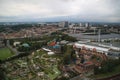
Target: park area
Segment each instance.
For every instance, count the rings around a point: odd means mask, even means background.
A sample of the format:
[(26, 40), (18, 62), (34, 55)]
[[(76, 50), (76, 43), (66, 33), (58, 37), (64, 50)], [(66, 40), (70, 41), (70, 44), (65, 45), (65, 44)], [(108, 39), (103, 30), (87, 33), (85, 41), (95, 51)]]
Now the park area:
[(9, 48), (0, 48), (0, 60), (3, 60), (13, 55), (13, 54)]
[[(47, 54), (47, 52), (43, 50), (38, 50), (38, 51), (34, 53), (33, 58), (30, 59), (33, 60), (33, 63), (31, 63), (37, 66), (38, 64), (38, 62), (41, 67), (42, 71), (38, 71), (41, 72), (43, 72), (45, 77), (46, 76), (49, 78), (47, 79), (53, 80), (54, 79), (59, 75), (60, 75), (61, 72), (59, 71), (58, 66), (58, 62), (60, 61), (59, 57), (55, 57), (55, 53), (54, 55), (51, 55)], [(43, 77), (42, 75), (41, 77)]]

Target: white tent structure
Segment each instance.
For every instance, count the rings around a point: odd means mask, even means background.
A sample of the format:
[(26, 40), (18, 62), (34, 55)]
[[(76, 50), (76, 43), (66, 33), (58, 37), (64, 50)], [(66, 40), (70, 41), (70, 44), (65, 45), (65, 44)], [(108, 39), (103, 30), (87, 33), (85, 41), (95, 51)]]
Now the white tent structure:
[(77, 48), (81, 48), (81, 50), (84, 46), (86, 49), (93, 50), (94, 49), (98, 52), (105, 53), (107, 56), (107, 54), (109, 51), (109, 49), (107, 48), (96, 46), (86, 44), (76, 43), (73, 45)]
[(50, 49), (42, 48), (44, 50), (48, 52), (52, 51)]

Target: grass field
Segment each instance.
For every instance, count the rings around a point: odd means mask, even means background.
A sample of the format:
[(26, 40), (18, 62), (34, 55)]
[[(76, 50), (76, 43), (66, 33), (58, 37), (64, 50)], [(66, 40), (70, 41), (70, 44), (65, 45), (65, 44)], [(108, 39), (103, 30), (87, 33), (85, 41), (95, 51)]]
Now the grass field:
[(60, 76), (60, 71), (58, 69), (56, 65), (53, 67), (55, 73), (53, 74), (49, 74), (50, 80), (51, 80), (55, 79), (59, 74)]
[(0, 59), (3, 60), (13, 55), (13, 54), (10, 50), (9, 48), (0, 48)]

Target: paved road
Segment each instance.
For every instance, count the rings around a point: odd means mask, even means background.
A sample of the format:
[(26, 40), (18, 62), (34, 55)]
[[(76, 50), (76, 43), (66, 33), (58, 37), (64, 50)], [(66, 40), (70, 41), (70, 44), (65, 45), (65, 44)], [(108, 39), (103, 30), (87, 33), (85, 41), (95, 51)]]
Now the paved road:
[(7, 47), (11, 49), (15, 54), (16, 52), (16, 55), (20, 53), (22, 52), (17, 51), (17, 49), (12, 47), (10, 44), (10, 42), (11, 41), (7, 40)]

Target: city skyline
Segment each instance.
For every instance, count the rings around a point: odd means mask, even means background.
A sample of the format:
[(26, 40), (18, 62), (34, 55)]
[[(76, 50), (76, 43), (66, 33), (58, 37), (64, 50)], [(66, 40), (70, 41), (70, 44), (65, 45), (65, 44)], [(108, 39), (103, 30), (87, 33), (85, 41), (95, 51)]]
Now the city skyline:
[(120, 1), (118, 0), (48, 0), (29, 0), (0, 0), (0, 22), (14, 22), (19, 21), (17, 22), (32, 21), (66, 21), (64, 20), (71, 21), (79, 21), (100, 22), (120, 22), (120, 7), (119, 9)]

